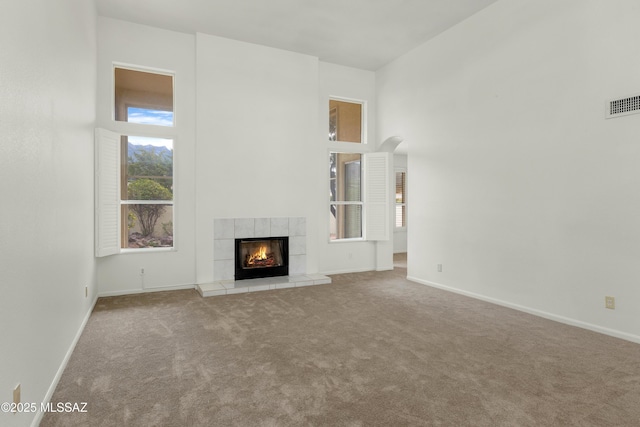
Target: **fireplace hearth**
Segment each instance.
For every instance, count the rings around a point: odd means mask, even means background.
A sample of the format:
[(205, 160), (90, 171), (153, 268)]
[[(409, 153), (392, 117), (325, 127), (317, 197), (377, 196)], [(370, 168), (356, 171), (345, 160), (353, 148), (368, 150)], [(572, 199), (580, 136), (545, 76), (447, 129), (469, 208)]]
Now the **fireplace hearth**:
[(240, 280), (269, 277), (286, 276), (289, 274), (289, 237), (284, 236), (280, 237), (271, 237), (243, 238), (235, 239), (235, 280)]

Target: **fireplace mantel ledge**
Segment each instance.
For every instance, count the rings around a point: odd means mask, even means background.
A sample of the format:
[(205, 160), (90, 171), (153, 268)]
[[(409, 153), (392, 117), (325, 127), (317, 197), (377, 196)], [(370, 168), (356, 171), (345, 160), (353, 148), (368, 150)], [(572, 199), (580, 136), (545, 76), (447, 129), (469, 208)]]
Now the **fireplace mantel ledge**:
[(202, 297), (217, 296), (270, 290), (326, 284), (330, 284), (332, 282), (330, 277), (318, 274), (304, 274), (306, 275), (284, 276), (252, 279), (236, 281), (232, 280), (220, 280), (215, 282), (204, 284), (199, 284), (195, 287)]

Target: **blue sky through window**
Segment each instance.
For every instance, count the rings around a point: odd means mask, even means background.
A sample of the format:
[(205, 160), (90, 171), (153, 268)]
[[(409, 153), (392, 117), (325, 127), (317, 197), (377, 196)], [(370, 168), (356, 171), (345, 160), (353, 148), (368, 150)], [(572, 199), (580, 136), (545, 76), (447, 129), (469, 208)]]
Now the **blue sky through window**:
[(173, 126), (173, 112), (133, 107), (127, 107), (127, 114), (128, 122), (134, 123), (155, 125), (162, 126)]

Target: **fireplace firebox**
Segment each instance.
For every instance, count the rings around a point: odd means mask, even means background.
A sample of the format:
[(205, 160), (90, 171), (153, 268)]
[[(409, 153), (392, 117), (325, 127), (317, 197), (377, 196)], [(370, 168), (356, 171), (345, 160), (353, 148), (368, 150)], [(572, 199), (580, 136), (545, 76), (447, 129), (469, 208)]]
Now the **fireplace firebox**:
[(289, 272), (288, 237), (264, 237), (260, 238), (249, 238), (235, 239), (235, 280), (242, 280), (256, 278), (283, 276), (287, 276)]

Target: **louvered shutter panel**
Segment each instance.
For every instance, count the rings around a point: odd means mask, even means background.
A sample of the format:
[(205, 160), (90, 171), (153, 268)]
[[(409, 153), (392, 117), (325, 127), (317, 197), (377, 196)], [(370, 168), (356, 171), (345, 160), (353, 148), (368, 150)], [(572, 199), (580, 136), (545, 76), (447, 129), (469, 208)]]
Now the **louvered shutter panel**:
[(389, 240), (389, 200), (390, 196), (389, 187), (389, 153), (383, 152), (378, 153), (371, 153), (365, 154), (365, 200), (366, 222), (366, 239), (374, 241), (377, 240)]
[(103, 129), (96, 129), (95, 134), (95, 246), (95, 257), (101, 257), (120, 253), (120, 147), (120, 135)]

